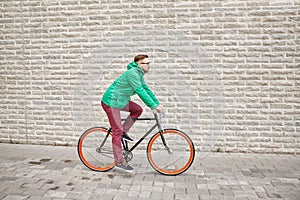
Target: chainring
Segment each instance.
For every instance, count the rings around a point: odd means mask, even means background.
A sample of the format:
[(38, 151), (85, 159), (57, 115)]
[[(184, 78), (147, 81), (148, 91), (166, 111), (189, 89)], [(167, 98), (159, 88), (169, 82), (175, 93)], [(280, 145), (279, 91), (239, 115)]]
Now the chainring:
[(123, 157), (126, 161), (127, 162), (131, 161), (133, 157), (133, 155), (131, 151), (123, 150)]

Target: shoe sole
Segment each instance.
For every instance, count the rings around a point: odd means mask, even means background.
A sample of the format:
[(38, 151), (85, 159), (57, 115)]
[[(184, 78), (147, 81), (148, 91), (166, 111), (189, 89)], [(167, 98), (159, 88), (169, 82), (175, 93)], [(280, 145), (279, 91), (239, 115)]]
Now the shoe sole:
[(113, 168), (119, 171), (130, 173), (133, 173), (135, 171), (133, 170), (127, 170), (116, 166)]
[(129, 140), (125, 138), (122, 138), (122, 140), (129, 142), (134, 142), (134, 140)]

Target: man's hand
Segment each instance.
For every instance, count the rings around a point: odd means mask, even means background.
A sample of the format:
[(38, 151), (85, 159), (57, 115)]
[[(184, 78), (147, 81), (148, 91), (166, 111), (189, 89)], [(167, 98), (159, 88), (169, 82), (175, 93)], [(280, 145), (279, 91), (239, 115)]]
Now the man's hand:
[(155, 110), (156, 112), (161, 113), (163, 110), (163, 108), (160, 104)]

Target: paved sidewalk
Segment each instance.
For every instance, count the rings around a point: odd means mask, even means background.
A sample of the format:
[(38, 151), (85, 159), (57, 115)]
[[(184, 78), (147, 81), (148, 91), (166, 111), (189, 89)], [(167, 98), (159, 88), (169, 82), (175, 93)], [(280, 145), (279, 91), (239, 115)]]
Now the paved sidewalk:
[(27, 199), (81, 199), (113, 200), (138, 199), (193, 199), (225, 199), (283, 199), (300, 200), (300, 156), (288, 155), (252, 154), (237, 154), (211, 153), (206, 156), (197, 156), (191, 169), (183, 174), (175, 177), (164, 176), (157, 173), (151, 168), (147, 161), (145, 152), (136, 152), (131, 163), (135, 168), (136, 172), (131, 174), (119, 172), (115, 170), (103, 173), (94, 172), (84, 167), (78, 158), (76, 148), (70, 147), (32, 146), (26, 145), (0, 144), (0, 174), (0, 199), (10, 200)]

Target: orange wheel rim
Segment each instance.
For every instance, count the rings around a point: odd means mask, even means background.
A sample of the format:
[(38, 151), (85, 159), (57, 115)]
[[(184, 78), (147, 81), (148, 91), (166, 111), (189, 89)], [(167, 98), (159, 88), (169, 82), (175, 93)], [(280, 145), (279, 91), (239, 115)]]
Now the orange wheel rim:
[(175, 175), (179, 174), (183, 172), (190, 166), (193, 161), (194, 157), (194, 150), (193, 145), (190, 140), (186, 135), (181, 133), (182, 132), (172, 130), (168, 130), (162, 133), (164, 134), (171, 133), (169, 132), (175, 133), (184, 137), (184, 139), (188, 142), (189, 146), (190, 152), (189, 158), (185, 165), (181, 168), (177, 170), (172, 171), (166, 170), (162, 168), (161, 168), (156, 164), (155, 163), (152, 157), (151, 153), (153, 144), (160, 135), (158, 134), (155, 135), (151, 141), (151, 144), (150, 142), (147, 154), (148, 153), (150, 163), (154, 166), (155, 169), (164, 174), (171, 175)]

